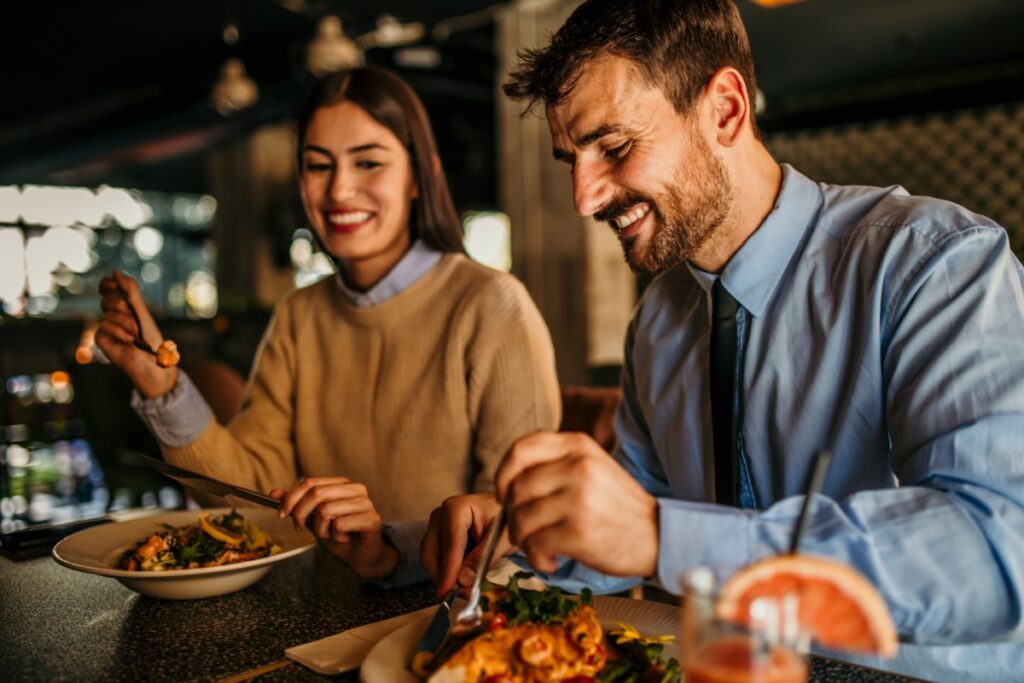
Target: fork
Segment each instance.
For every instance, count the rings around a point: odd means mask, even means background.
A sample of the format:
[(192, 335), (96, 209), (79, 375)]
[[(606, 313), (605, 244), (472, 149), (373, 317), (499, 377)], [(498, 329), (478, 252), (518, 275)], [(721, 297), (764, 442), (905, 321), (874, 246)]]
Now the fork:
[(476, 572), (467, 603), (458, 613), (438, 647), (427, 668), (432, 671), (441, 665), (463, 644), (484, 630), (483, 613), (480, 603), (482, 582), (490, 566), (498, 540), (506, 526), (506, 510), (502, 506), (493, 522), (485, 542), (483, 554)]
[(137, 327), (137, 332), (132, 342), (134, 346), (154, 356), (158, 356), (157, 351), (147, 344), (142, 336), (142, 325), (139, 317), (126, 291), (118, 284), (117, 288), (120, 294), (127, 306), (132, 316)]

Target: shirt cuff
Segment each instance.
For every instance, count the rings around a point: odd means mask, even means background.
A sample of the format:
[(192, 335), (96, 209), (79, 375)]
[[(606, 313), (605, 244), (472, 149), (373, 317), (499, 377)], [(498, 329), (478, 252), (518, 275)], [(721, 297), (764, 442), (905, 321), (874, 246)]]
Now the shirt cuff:
[(197, 440), (213, 417), (212, 411), (198, 390), (185, 372), (179, 370), (177, 384), (168, 394), (150, 399), (143, 398), (136, 389), (132, 391), (131, 406), (142, 419), (160, 443), (166, 448), (181, 448), (187, 446)]
[(708, 566), (717, 571), (728, 572), (750, 563), (753, 558), (753, 511), (710, 504), (659, 498), (659, 550), (656, 577), (658, 586), (675, 595), (683, 594), (682, 579), (686, 571), (698, 566)]
[(393, 573), (385, 579), (373, 580), (374, 584), (387, 589), (398, 588), (428, 581), (429, 577), (419, 561), (420, 547), (427, 528), (427, 523), (423, 521), (413, 522), (395, 522), (383, 524), (382, 533), (386, 541), (390, 543), (398, 553), (399, 561)]

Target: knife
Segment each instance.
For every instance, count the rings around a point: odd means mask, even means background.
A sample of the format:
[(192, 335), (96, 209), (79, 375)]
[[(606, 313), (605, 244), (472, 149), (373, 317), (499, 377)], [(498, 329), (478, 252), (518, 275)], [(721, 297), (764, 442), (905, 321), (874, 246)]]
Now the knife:
[(279, 508), (279, 501), (271, 497), (243, 487), (233, 485), (171, 464), (151, 457), (139, 454), (141, 460), (161, 473), (206, 494), (221, 496), (233, 495), (275, 509)]
[(450, 612), (447, 605), (441, 604), (437, 609), (420, 641), (417, 645), (415, 651), (416, 653), (425, 652), (432, 655), (440, 644), (448, 630), (450, 625)]
[(415, 649), (414, 656), (409, 668), (419, 676), (424, 677), (430, 673), (429, 664), (433, 662), (435, 653), (450, 629), (450, 613), (458, 592), (458, 588), (454, 588), (442, 599), (442, 603), (437, 609), (430, 621), (424, 634)]
[[(276, 499), (247, 488), (233, 485), (193, 471), (173, 465), (162, 460), (139, 454), (139, 458), (159, 472), (203, 493), (222, 497), (230, 495), (242, 498), (273, 509), (279, 509), (280, 502)], [(305, 525), (315, 536), (318, 515), (314, 512), (307, 516)]]

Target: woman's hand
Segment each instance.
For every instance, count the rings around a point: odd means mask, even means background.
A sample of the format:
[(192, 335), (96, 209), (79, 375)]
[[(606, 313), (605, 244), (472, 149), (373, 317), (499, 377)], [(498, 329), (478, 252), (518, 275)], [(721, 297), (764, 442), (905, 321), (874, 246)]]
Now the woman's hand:
[(279, 516), (283, 518), (290, 515), (298, 528), (304, 527), (312, 514), (311, 530), (330, 552), (348, 565), (362, 578), (386, 578), (394, 572), (399, 560), (397, 551), (384, 540), (381, 529), (383, 523), (364, 486), (343, 477), (315, 477), (302, 480), (290, 491), (274, 488), (269, 495), (281, 501)]
[(134, 346), (133, 341), (139, 331), (123, 295), (122, 291), (129, 297), (143, 327), (140, 334), (155, 351), (163, 341), (163, 337), (141, 295), (137, 283), (131, 278), (118, 271), (113, 271), (111, 275), (101, 278), (99, 288), (103, 318), (96, 334), (96, 343), (110, 361), (126, 373), (144, 397), (152, 398), (168, 394), (178, 382), (178, 367), (163, 368), (158, 365), (154, 356)]

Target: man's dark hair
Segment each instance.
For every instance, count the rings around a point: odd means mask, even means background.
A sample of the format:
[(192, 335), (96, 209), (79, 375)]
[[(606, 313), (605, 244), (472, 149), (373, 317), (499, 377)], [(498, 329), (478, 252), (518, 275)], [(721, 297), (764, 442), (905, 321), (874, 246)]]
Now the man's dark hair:
[[(528, 100), (527, 113), (540, 101), (547, 106), (557, 105), (570, 94), (588, 61), (603, 53), (632, 59), (645, 82), (661, 90), (679, 113), (684, 113), (695, 103), (714, 74), (723, 67), (732, 66), (743, 76), (752, 104), (757, 90), (749, 41), (738, 10), (733, 0), (588, 0), (579, 6), (543, 49), (525, 49), (518, 52), (519, 62), (503, 86), (504, 93), (513, 100)], [(750, 122), (754, 124), (752, 105)]]

